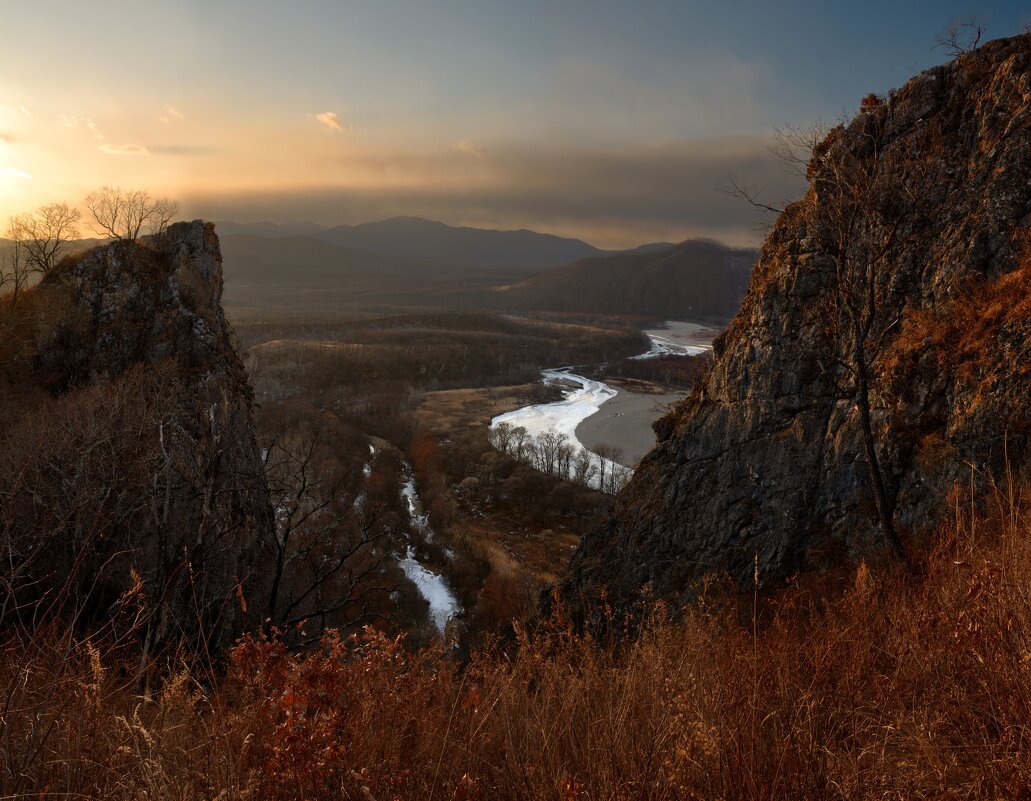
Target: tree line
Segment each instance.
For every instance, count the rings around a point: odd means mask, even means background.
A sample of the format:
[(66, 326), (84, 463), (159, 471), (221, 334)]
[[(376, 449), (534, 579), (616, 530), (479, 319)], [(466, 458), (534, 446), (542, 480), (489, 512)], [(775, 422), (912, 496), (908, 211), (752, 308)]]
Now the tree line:
[[(81, 237), (82, 211), (62, 201), (41, 206), (34, 210), (10, 217), (3, 234), (9, 245), (0, 252), (0, 291), (9, 286), (12, 296), (12, 303), (16, 304), (20, 294), (36, 276), (44, 275), (52, 270), (66, 252), (69, 244)], [(170, 199), (153, 197), (146, 189), (127, 190), (111, 186), (104, 186), (86, 195), (82, 202), (87, 214), (87, 226), (98, 235), (115, 240), (137, 241), (142, 234), (161, 235), (179, 211), (178, 203)]]
[(626, 485), (634, 471), (616, 461), (623, 457), (622, 448), (600, 443), (593, 452), (575, 444), (563, 433), (548, 430), (536, 436), (530, 434), (525, 427), (501, 423), (490, 429), (490, 442), (497, 450), (546, 474), (569, 480), (586, 487), (595, 488), (610, 494), (616, 494)]

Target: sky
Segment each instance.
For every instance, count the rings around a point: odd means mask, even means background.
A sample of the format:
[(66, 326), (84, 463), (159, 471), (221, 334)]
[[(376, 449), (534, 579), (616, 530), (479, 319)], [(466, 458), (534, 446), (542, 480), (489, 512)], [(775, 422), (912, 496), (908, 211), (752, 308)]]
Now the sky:
[(1031, 8), (1020, 2), (729, 0), (519, 0), (181, 0), (175, 3), (0, 0), (5, 35), (0, 54), (0, 220), (50, 201), (76, 202), (100, 184), (144, 189), (179, 200), (184, 216), (221, 220), (353, 224), (399, 215), (418, 215), (457, 225), (507, 229), (524, 227), (583, 238), (605, 248), (704, 236), (743, 246), (761, 239), (762, 215), (720, 190), (733, 178), (777, 202), (801, 194), (801, 184), (768, 151), (775, 128), (836, 120), (855, 111), (862, 96), (900, 86), (908, 77), (948, 58), (933, 42), (950, 20), (975, 14), (990, 39), (1015, 34), (1031, 21)]

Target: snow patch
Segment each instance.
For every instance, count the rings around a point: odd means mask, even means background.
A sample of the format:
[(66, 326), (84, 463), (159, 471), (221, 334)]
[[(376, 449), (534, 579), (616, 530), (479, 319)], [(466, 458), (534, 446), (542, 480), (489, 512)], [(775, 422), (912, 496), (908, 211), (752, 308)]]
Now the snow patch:
[(439, 633), (444, 634), (448, 621), (461, 612), (461, 605), (442, 576), (432, 572), (417, 561), (414, 548), (409, 545), (405, 557), (397, 562), (409, 580), (413, 583), (429, 605), (429, 616)]
[(574, 374), (571, 368), (556, 368), (542, 371), (542, 378), (547, 385), (570, 387), (563, 392), (563, 399), (556, 402), (526, 406), (494, 417), (490, 424), (491, 430), (502, 424), (524, 428), (534, 440), (546, 432), (554, 432), (564, 435), (576, 452), (586, 451), (591, 457), (595, 475), (591, 484), (599, 489), (602, 465), (606, 475), (630, 471), (625, 466), (599, 456), (585, 447), (576, 436), (576, 428), (583, 420), (597, 412), (601, 405), (617, 395), (618, 391), (602, 382)]

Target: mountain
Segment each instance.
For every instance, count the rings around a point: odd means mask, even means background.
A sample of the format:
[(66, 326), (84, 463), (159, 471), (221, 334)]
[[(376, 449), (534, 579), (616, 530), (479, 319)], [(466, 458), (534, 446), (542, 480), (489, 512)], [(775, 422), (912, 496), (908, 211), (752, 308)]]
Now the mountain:
[(714, 241), (689, 240), (673, 246), (646, 246), (626, 254), (585, 259), (540, 273), (515, 284), (496, 288), (486, 300), (487, 304), (522, 310), (578, 312), (618, 315), (639, 315), (679, 319), (711, 319), (726, 322), (737, 312), (759, 251), (730, 248)]
[(548, 267), (604, 252), (582, 241), (527, 230), (505, 231), (452, 226), (416, 217), (397, 217), (355, 226), (339, 226), (315, 233), (315, 238), (340, 246), (408, 259), (426, 259), (455, 265)]
[[(555, 263), (563, 264), (584, 254), (607, 254), (583, 242), (527, 231), (494, 231), (453, 227), (417, 218), (396, 218), (364, 225), (323, 228), (313, 223), (282, 225), (268, 222), (244, 224), (225, 222), (217, 224), (226, 266), (227, 304), (236, 311), (245, 308), (273, 311), (309, 310), (325, 311), (355, 304), (442, 305), (478, 303), (489, 287), (517, 282)], [(672, 246), (656, 242), (635, 249), (628, 254), (654, 254)]]
[(562, 590), (568, 603), (587, 615), (604, 587), (610, 603), (626, 607), (644, 590), (675, 601), (689, 600), (705, 575), (729, 573), (741, 588), (774, 585), (796, 573), (863, 559), (885, 562), (894, 558), (888, 524), (911, 554), (932, 541), (944, 514), (1031, 469), (1031, 246), (1031, 35), (996, 41), (919, 75), (885, 98), (868, 96), (855, 119), (832, 130), (808, 163), (809, 192), (780, 216), (763, 246), (741, 310), (715, 345), (714, 365), (692, 396), (658, 424), (659, 444), (643, 461), (606, 524), (583, 537)]
[(234, 235), (239, 234), (272, 239), (276, 238), (312, 235), (326, 229), (326, 227), (312, 222), (288, 223), (276, 223), (269, 221), (250, 223), (239, 223), (228, 221), (222, 221), (215, 223), (220, 239), (227, 235)]
[(514, 268), (461, 264), (457, 265), (388, 255), (339, 246), (305, 236), (266, 237), (249, 234), (221, 234), (221, 240), (225, 263), (226, 289), (225, 302), (235, 313), (245, 308), (266, 312), (304, 313), (331, 311), (358, 304), (447, 305), (450, 298), (473, 288), (487, 288), (499, 282), (517, 280), (536, 270), (532, 267)]
[[(581, 258), (608, 253), (582, 241), (528, 230), (497, 230), (450, 226), (443, 223), (416, 217), (397, 217), (353, 226), (345, 225), (326, 227), (310, 222), (291, 224), (218, 222), (217, 227), (221, 237), (240, 234), (270, 239), (300, 236), (310, 237), (337, 247), (408, 260), (425, 261), (462, 266), (543, 268), (560, 265)], [(645, 245), (641, 248), (651, 248), (657, 245)]]

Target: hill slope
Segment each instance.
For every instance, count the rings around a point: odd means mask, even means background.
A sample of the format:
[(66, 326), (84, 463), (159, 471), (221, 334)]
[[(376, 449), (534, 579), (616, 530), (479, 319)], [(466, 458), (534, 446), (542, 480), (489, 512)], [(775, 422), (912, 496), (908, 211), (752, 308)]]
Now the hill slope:
[[(644, 460), (606, 525), (584, 538), (573, 560), (565, 597), (585, 610), (603, 585), (617, 603), (628, 603), (648, 583), (659, 596), (685, 598), (704, 574), (727, 570), (742, 585), (750, 587), (756, 564), (763, 584), (847, 558), (885, 558), (888, 551), (876, 508), (854, 373), (844, 366), (857, 351), (851, 327), (826, 324), (846, 285), (849, 266), (876, 264), (857, 313), (866, 338), (872, 431), (890, 518), (910, 549), (934, 532), (953, 495), (992, 481), (1006, 486), (1006, 457), (1017, 474), (1028, 467), (1031, 416), (1031, 273), (1027, 247), (1031, 200), (1031, 34), (995, 42), (914, 78), (888, 99), (868, 98), (856, 119), (832, 131), (809, 163), (810, 188), (804, 199), (788, 207), (767, 239), (739, 315), (716, 344), (714, 368), (690, 399), (659, 424), (660, 443)], [(874, 191), (847, 194), (841, 188), (874, 181)]]
[(606, 257), (585, 259), (538, 274), (513, 285), (498, 288), (486, 299), (487, 304), (513, 309), (577, 312), (621, 315), (630, 314), (680, 319), (711, 319), (727, 321), (740, 307), (758, 251), (743, 249), (733, 249), (712, 241), (689, 240), (677, 245)]
[(272, 239), (303, 236), (342, 248), (404, 260), (427, 261), (443, 264), (485, 267), (519, 267), (540, 269), (607, 252), (580, 240), (525, 230), (498, 230), (450, 226), (444, 223), (416, 217), (397, 217), (358, 225), (321, 226), (313, 223), (279, 224), (269, 222), (249, 223), (219, 222), (217, 226), (221, 237), (243, 235)]

